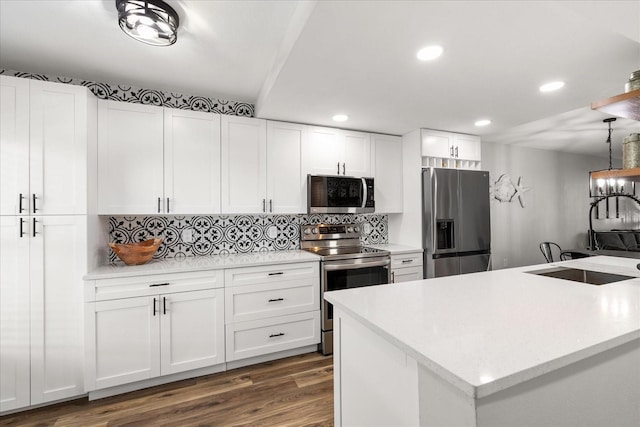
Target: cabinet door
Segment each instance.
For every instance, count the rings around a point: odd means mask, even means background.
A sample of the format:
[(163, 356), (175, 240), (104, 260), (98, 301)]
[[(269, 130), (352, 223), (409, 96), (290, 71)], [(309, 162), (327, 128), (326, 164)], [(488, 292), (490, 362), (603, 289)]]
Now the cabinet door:
[(186, 214), (211, 214), (220, 213), (220, 116), (216, 114), (184, 110), (165, 108), (164, 113), (165, 130), (164, 135), (164, 191), (165, 213)]
[[(0, 215), (15, 215), (29, 212), (29, 206), (29, 80), (15, 77), (0, 76)], [(19, 208), (21, 193), (24, 198), (22, 202), (22, 212)]]
[(446, 132), (427, 130), (422, 130), (421, 135), (421, 146), (422, 156), (428, 157), (447, 158), (454, 157), (452, 134)]
[(86, 304), (87, 350), (86, 354), (87, 378), (85, 384), (86, 392), (160, 376), (160, 359), (159, 350), (160, 346), (159, 321), (159, 297), (149, 297), (127, 298)]
[(31, 305), (31, 404), (33, 405), (79, 395), (83, 393), (83, 318), (82, 314), (83, 288), (82, 276), (86, 271), (86, 216), (53, 216), (31, 217), (30, 259)]
[(224, 339), (224, 288), (207, 290), (160, 295), (161, 347), (161, 374), (165, 375), (214, 365), (225, 362)]
[(8, 411), (30, 405), (30, 382), (29, 301), (29, 234), (28, 224), (23, 222), (24, 233), (21, 238), (20, 229), (20, 221), (27, 221), (24, 217), (6, 216), (0, 218), (0, 401), (0, 412)]
[(371, 137), (374, 148), (375, 164), (374, 176), (375, 180), (375, 211), (382, 213), (401, 213), (403, 209), (403, 157), (402, 138), (385, 135), (372, 135)]
[(309, 130), (309, 140), (307, 144), (303, 145), (302, 154), (302, 158), (304, 174), (334, 175), (343, 175), (344, 151), (344, 138), (340, 130), (331, 128), (311, 127)]
[(344, 145), (344, 166), (343, 175), (361, 177), (367, 177), (371, 176), (371, 150), (370, 135), (366, 133), (347, 131), (343, 131)]
[(266, 120), (224, 115), (221, 119), (222, 154), (221, 165), (222, 176), (221, 181), (222, 213), (261, 213), (267, 211), (266, 199)]
[(156, 214), (163, 211), (163, 112), (162, 107), (103, 100), (98, 102), (98, 208), (100, 214)]
[(267, 126), (267, 189), (268, 211), (274, 213), (301, 213), (306, 212), (306, 194), (304, 194), (306, 176), (302, 177), (301, 156), (301, 148), (307, 144), (307, 127), (303, 125), (268, 121)]
[(477, 161), (481, 161), (481, 141), (480, 137), (474, 135), (456, 134), (453, 137), (453, 142), (455, 146), (454, 150), (454, 154), (456, 158), (467, 160)]
[(31, 212), (38, 215), (61, 214), (85, 214), (87, 205), (87, 103), (88, 91), (85, 87), (72, 85), (31, 80), (30, 85), (30, 174)]

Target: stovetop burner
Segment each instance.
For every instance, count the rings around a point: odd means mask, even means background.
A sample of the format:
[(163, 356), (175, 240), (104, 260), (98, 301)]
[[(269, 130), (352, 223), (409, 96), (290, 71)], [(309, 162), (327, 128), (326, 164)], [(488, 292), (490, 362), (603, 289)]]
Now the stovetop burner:
[(382, 257), (389, 256), (389, 251), (379, 249), (360, 245), (360, 229), (358, 224), (343, 224), (333, 225), (319, 224), (317, 225), (311, 225), (301, 226), (301, 248), (307, 251), (321, 256), (323, 260), (331, 260), (376, 257)]
[(319, 247), (305, 248), (305, 250), (309, 251), (321, 256), (344, 255), (358, 254), (359, 255), (368, 255), (375, 256), (379, 255), (381, 256), (386, 255), (390, 252), (384, 250), (363, 246), (352, 246), (350, 247)]

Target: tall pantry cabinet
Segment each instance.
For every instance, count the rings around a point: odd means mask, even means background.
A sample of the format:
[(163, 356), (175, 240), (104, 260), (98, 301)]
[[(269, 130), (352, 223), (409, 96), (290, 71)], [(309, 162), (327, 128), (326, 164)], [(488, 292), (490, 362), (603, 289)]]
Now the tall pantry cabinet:
[(0, 76), (0, 340), (0, 412), (63, 399), (83, 394), (83, 280), (89, 261), (87, 225), (95, 213), (95, 180), (90, 175), (96, 170), (96, 99), (84, 87), (4, 76)]

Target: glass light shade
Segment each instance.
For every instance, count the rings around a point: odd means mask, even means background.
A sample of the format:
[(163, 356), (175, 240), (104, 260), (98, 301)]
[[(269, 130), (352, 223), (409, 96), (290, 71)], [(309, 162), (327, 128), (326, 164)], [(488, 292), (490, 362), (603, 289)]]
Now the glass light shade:
[(179, 24), (179, 20), (177, 12), (162, 0), (116, 0), (116, 5), (118, 12), (118, 18), (121, 29), (128, 35), (144, 43), (156, 46), (168, 46), (175, 43), (177, 39), (177, 31)]

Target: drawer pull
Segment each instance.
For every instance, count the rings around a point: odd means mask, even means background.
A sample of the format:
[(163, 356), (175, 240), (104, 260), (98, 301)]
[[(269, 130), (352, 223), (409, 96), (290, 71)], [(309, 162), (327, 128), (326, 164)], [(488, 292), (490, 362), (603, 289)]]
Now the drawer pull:
[(413, 261), (413, 259), (404, 259), (406, 260), (402, 260), (402, 262), (403, 264), (408, 263), (414, 262)]
[(285, 273), (283, 272), (275, 272), (271, 273), (268, 273), (269, 276), (282, 275)]
[(150, 287), (154, 287), (167, 286), (171, 284), (169, 283), (160, 283), (156, 284), (152, 284), (148, 286)]
[(277, 298), (273, 299), (269, 299), (268, 302), (273, 302), (284, 301), (284, 298)]
[(271, 338), (283, 336), (286, 334), (283, 333), (276, 333), (278, 334), (273, 334), (269, 335), (269, 338)]

